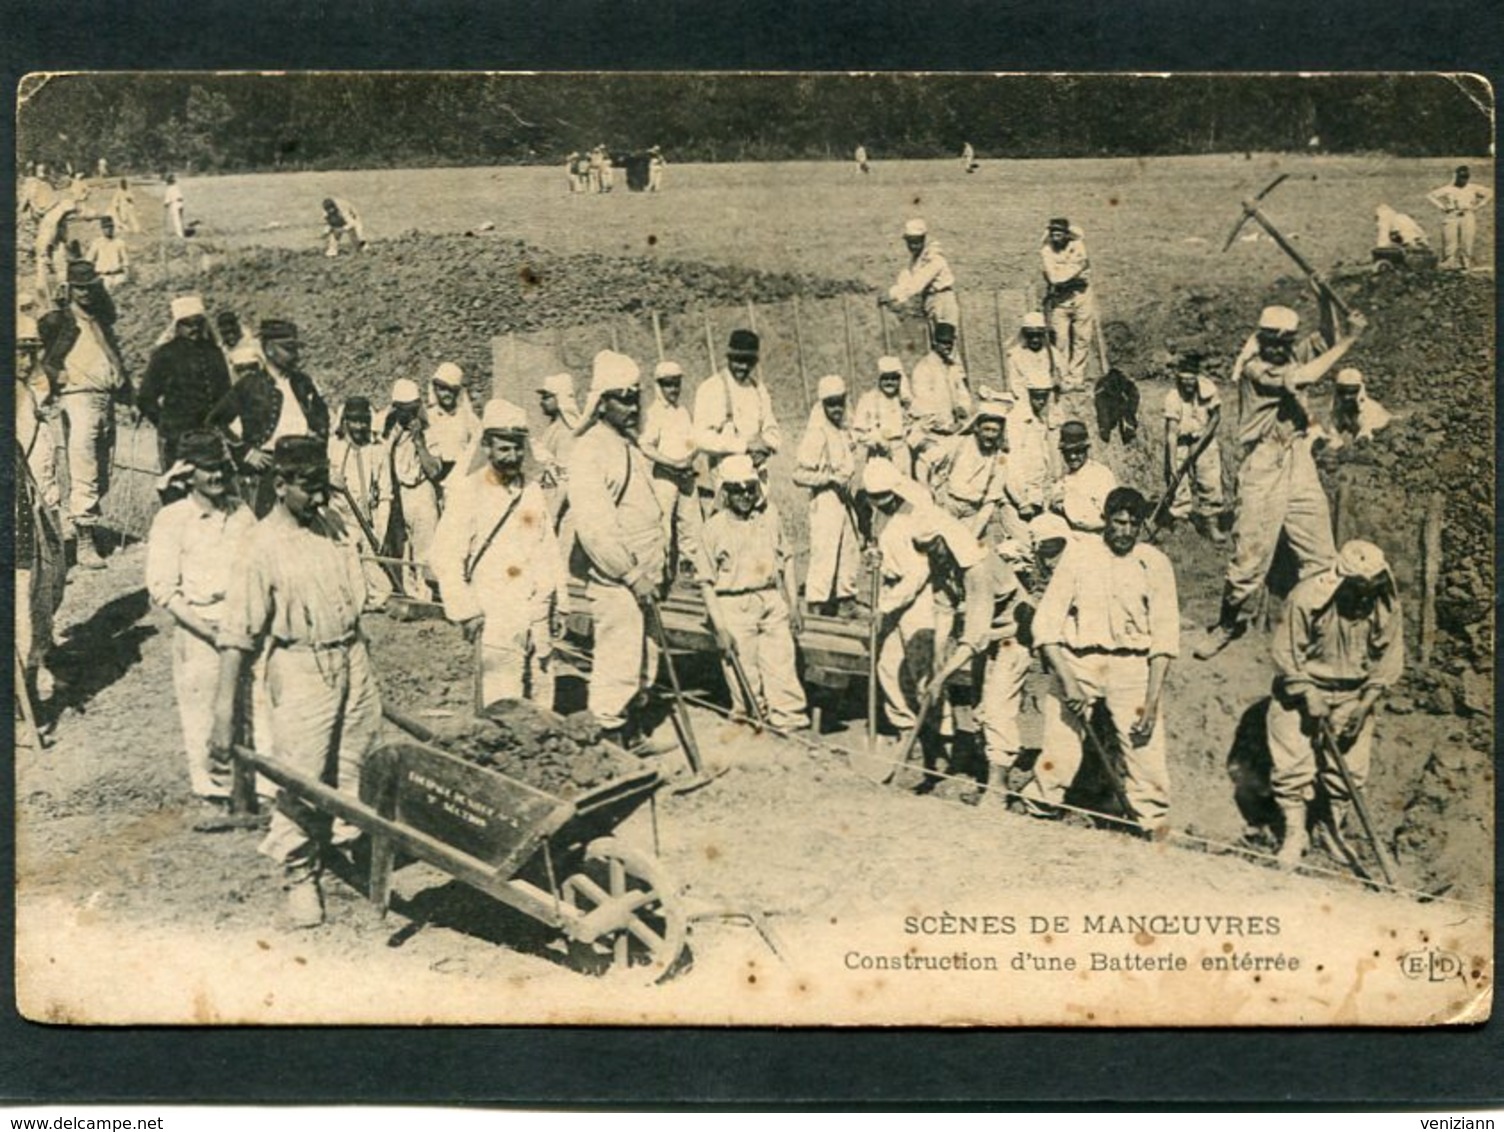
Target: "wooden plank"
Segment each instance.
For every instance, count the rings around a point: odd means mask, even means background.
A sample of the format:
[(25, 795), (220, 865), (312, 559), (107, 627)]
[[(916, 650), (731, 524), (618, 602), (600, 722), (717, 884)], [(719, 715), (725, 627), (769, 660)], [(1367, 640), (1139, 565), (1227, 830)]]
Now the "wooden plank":
[(1445, 505), (1445, 494), (1433, 493), (1428, 499), (1422, 530), (1422, 574), (1423, 596), (1421, 619), (1420, 661), (1422, 665), (1430, 665), (1434, 650), (1437, 626), (1436, 611), (1436, 598), (1441, 568), (1441, 543)]

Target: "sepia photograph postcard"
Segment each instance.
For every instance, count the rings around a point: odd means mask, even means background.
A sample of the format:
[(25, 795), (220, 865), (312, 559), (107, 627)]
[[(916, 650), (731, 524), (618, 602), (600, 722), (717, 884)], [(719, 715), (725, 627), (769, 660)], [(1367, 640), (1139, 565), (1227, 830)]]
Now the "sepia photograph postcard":
[(1473, 74), (103, 72), (31, 73), (15, 89), (15, 1000), (25, 1020), (60, 1026), (436, 1025), (1091, 1027), (1461, 1026), (1488, 1020), (1494, 991), (1495, 101)]

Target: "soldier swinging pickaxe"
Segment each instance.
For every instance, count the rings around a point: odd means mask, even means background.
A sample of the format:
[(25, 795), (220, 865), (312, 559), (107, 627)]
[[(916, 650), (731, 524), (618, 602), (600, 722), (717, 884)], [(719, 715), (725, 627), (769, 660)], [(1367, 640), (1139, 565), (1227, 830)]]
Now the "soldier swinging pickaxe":
[(1259, 207), (1258, 202), (1289, 177), (1287, 172), (1276, 178), (1255, 196), (1242, 202), (1243, 213), (1232, 230), (1223, 248), (1224, 253), (1229, 249), (1248, 220), (1252, 218), (1295, 263), (1319, 291), (1329, 297), (1333, 304), (1345, 315), (1351, 315), (1349, 307), (1331, 288), (1325, 279), (1273, 224)]

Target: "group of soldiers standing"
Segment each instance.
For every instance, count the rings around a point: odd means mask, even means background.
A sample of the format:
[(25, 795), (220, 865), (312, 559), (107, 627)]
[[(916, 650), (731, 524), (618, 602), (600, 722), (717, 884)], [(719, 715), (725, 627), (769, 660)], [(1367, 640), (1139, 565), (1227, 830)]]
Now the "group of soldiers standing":
[[(218, 810), (228, 799), (227, 751), (248, 739), (294, 769), (352, 790), (380, 731), (380, 703), (359, 621), (394, 592), (437, 601), (475, 649), (477, 708), (521, 697), (551, 708), (571, 577), (580, 580), (593, 627), (587, 707), (611, 740), (645, 755), (658, 749), (645, 696), (659, 669), (655, 626), (670, 585), (699, 589), (736, 709), (787, 731), (811, 726), (796, 658), (805, 616), (859, 617), (862, 571), (875, 575), (876, 677), (894, 750), (920, 749), (928, 765), (982, 763), (970, 802), (993, 796), (1037, 817), (1059, 817), (1089, 755), (1112, 784), (1119, 820), (1150, 836), (1169, 828), (1172, 786), (1162, 718), (1167, 674), (1181, 647), (1175, 566), (1152, 542), (1162, 518), (1195, 516), (1213, 542), (1225, 541), (1219, 441), (1221, 399), (1205, 358), (1182, 356), (1164, 403), (1165, 500), (1159, 508), (1091, 456), (1092, 438), (1075, 407), (1091, 394), (1087, 360), (1097, 318), (1081, 229), (1057, 217), (1040, 245), (1044, 308), (1023, 314), (995, 385), (972, 380), (957, 354), (956, 278), (920, 219), (902, 230), (910, 259), (880, 303), (921, 309), (929, 347), (908, 373), (901, 357), (879, 357), (868, 389), (836, 373), (823, 376), (792, 458), (792, 481), (808, 494), (809, 551), (803, 573), (769, 486), (770, 463), (789, 449), (759, 368), (761, 340), (750, 328), (731, 332), (722, 366), (684, 399), (684, 368), (664, 359), (646, 382), (636, 360), (610, 349), (595, 355), (582, 408), (569, 373), (549, 375), (536, 389), (547, 427), (535, 436), (524, 406), (494, 397), (476, 414), (458, 365), (440, 363), (424, 389), (402, 377), (380, 411), (358, 394), (333, 413), (300, 362), (300, 331), (289, 320), (265, 319), (252, 335), (226, 310), (211, 318), (200, 295), (179, 295), (137, 393), (122, 367), (107, 287), (88, 261), (70, 262), (58, 307), (20, 335), (17, 422), (35, 421), (38, 401), (66, 404), (72, 493), (65, 509), (80, 565), (101, 565), (92, 537), (107, 481), (115, 405), (143, 414), (159, 431), (163, 503), (148, 538), (147, 591), (174, 622), (174, 677), (193, 791)], [(1366, 778), (1376, 704), (1403, 664), (1398, 596), (1381, 550), (1363, 541), (1337, 548), (1312, 453), (1323, 436), (1305, 400), (1364, 332), (1362, 315), (1343, 317), (1330, 291), (1319, 290), (1320, 328), (1302, 339), (1295, 310), (1267, 307), (1229, 374), (1239, 394), (1237, 504), (1221, 617), (1198, 656), (1210, 656), (1243, 633), (1282, 537), (1296, 554), (1301, 576), (1271, 642), (1275, 673), (1268, 731), (1284, 861), (1297, 862), (1322, 805), (1338, 825), (1350, 791), (1331, 771), (1326, 738), (1344, 752), (1355, 784)], [(284, 795), (262, 848), (285, 865), (292, 922), (321, 921), (320, 870), (331, 855), (350, 851), (350, 834)], [(18, 477), (39, 531), (58, 506), (33, 429), (18, 429)], [(1041, 754), (1029, 764), (1018, 728), (1027, 677), (1037, 665), (1048, 673)], [(1347, 412), (1332, 431), (1361, 440), (1362, 413)], [(39, 674), (36, 643), (26, 648), (26, 672)]]
[[(571, 151), (565, 158), (566, 174), (570, 193), (610, 193), (614, 189), (618, 161), (602, 143), (587, 152)], [(630, 187), (656, 193), (662, 190), (666, 165), (661, 146), (655, 145), (640, 154), (633, 154), (625, 160)], [(636, 164), (640, 164), (643, 180), (637, 184), (631, 183)]]

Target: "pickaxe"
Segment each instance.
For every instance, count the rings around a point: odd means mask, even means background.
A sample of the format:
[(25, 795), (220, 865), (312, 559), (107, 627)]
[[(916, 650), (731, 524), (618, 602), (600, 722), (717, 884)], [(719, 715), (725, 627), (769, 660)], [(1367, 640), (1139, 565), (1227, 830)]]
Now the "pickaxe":
[(1327, 281), (1272, 223), (1259, 207), (1258, 202), (1291, 175), (1281, 174), (1255, 196), (1242, 202), (1243, 213), (1230, 233), (1222, 251), (1227, 252), (1248, 220), (1253, 219), (1295, 263), (1319, 291), (1328, 296), (1344, 315), (1350, 315), (1351, 311), (1345, 301), (1333, 291)]

